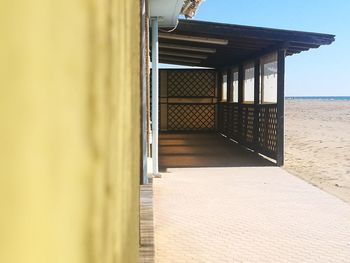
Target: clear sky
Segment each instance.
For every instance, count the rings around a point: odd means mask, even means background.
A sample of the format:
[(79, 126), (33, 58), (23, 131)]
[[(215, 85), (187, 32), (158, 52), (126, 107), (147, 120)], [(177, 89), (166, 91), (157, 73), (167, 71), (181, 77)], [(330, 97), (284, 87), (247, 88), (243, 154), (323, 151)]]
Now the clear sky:
[(285, 29), (316, 32), (321, 33), (327, 33), (336, 35), (336, 40), (331, 46), (322, 46), (318, 49), (314, 49), (291, 56), (288, 56), (286, 60), (286, 96), (350, 96), (350, 0), (238, 0), (206, 0), (200, 7), (199, 11), (194, 19), (218, 22)]

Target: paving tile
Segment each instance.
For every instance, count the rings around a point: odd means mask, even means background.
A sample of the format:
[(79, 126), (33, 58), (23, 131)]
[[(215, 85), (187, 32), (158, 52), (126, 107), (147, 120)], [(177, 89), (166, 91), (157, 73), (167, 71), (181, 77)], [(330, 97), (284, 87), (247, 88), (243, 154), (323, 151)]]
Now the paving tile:
[(227, 262), (231, 263), (270, 262), (308, 263), (315, 262), (327, 263), (350, 262), (350, 205), (332, 196), (276, 167), (240, 167), (224, 168), (172, 168), (162, 175), (162, 178), (154, 180), (155, 252), (156, 263), (172, 263), (193, 262), (214, 263)]

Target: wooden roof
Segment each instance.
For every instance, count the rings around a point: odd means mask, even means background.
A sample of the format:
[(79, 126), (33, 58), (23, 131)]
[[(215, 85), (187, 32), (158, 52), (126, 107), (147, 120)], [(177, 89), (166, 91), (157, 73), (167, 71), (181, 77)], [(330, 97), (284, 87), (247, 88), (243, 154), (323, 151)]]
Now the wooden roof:
[[(287, 55), (293, 55), (309, 49), (331, 44), (335, 39), (335, 35), (306, 32), (239, 25), (218, 23), (194, 20), (180, 20), (176, 30), (169, 32), (160, 30), (159, 35), (159, 62), (164, 63), (200, 66), (218, 68), (234, 65), (247, 60), (253, 59), (270, 52), (285, 48)], [(222, 43), (212, 43), (216, 40)]]

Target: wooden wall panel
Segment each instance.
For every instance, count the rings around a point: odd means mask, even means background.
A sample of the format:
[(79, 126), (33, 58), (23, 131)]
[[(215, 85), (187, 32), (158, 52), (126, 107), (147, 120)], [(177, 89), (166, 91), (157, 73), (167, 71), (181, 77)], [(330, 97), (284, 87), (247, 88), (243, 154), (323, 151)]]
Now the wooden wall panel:
[(2, 0), (0, 4), (0, 117), (1, 121), (0, 142), (0, 262), (13, 263), (101, 263), (138, 262), (138, 234), (140, 147), (140, 1), (134, 0), (71, 1), (37, 0)]

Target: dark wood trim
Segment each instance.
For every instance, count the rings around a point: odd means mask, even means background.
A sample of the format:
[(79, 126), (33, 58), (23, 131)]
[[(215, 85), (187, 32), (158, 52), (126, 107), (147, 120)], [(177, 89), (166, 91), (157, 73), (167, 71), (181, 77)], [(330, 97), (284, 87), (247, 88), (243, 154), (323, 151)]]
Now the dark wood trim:
[(260, 93), (260, 59), (256, 59), (254, 63), (254, 114), (253, 133), (253, 139), (254, 151), (258, 151), (259, 145), (259, 111)]
[[(298, 31), (236, 25), (193, 20), (184, 20), (180, 19), (176, 31), (172, 33), (162, 33), (167, 35), (175, 34), (184, 37), (192, 36), (223, 39), (228, 41), (227, 45), (218, 45), (214, 43), (201, 43), (190, 41), (186, 45), (191, 47), (192, 50), (186, 50), (176, 49), (176, 45), (184, 45), (182, 40), (176, 39), (160, 38), (160, 44), (165, 44), (172, 45), (174, 49), (164, 46), (160, 50), (170, 50), (173, 52), (193, 54), (202, 54), (207, 56), (207, 58), (200, 58), (197, 65), (190, 61), (185, 62), (177, 61), (170, 61), (168, 56), (175, 57), (177, 55), (160, 54), (160, 61), (172, 64), (193, 65), (218, 69), (225, 68), (242, 63), (243, 61), (252, 60), (268, 53), (287, 48), (283, 46), (288, 43), (287, 55), (297, 54), (304, 51), (333, 43), (335, 40), (335, 35)], [(215, 49), (215, 53), (200, 52), (202, 48)]]
[(232, 70), (231, 68), (227, 70), (227, 95), (228, 93), (227, 99), (227, 103), (230, 103), (231, 102), (233, 97), (233, 92), (232, 81), (233, 79)]
[(219, 85), (219, 71), (215, 71), (215, 86), (216, 84), (215, 91), (216, 100), (217, 102), (215, 108), (216, 109), (215, 114), (215, 130), (218, 131), (219, 131), (220, 127), (221, 119), (219, 107), (220, 98), (219, 95), (220, 92), (218, 91), (220, 90)]
[(284, 48), (283, 50), (279, 50), (277, 53), (277, 63), (278, 61), (277, 70), (278, 74), (277, 75), (277, 165), (279, 166), (283, 166), (284, 164), (284, 93), (285, 71), (285, 61), (286, 51)]
[(222, 101), (222, 83), (223, 79), (222, 72), (221, 70), (217, 70), (217, 99), (218, 101)]
[(188, 71), (192, 72), (209, 71), (213, 71), (214, 69), (214, 71), (217, 69), (211, 68), (196, 69), (188, 68), (161, 68), (160, 67), (159, 72), (164, 71)]
[(331, 44), (334, 40), (334, 35), (310, 32), (306, 32), (291, 30), (287, 30), (268, 28), (237, 25), (194, 20), (186, 20), (180, 19), (177, 32), (186, 33), (189, 35), (202, 35), (226, 37), (232, 38), (237, 37), (249, 40), (261, 40), (259, 39), (274, 41), (291, 41), (304, 44)]
[[(216, 98), (215, 94), (214, 96), (167, 96), (167, 98), (175, 98), (179, 99), (177, 98), (190, 99), (195, 99), (193, 98), (198, 99), (196, 98), (201, 99), (214, 99)], [(163, 98), (165, 98), (164, 96)]]
[(238, 139), (240, 142), (244, 141), (244, 138), (242, 138), (242, 116), (242, 112), (243, 94), (243, 88), (244, 74), (244, 70), (243, 65), (240, 65), (238, 71), (238, 134)]

